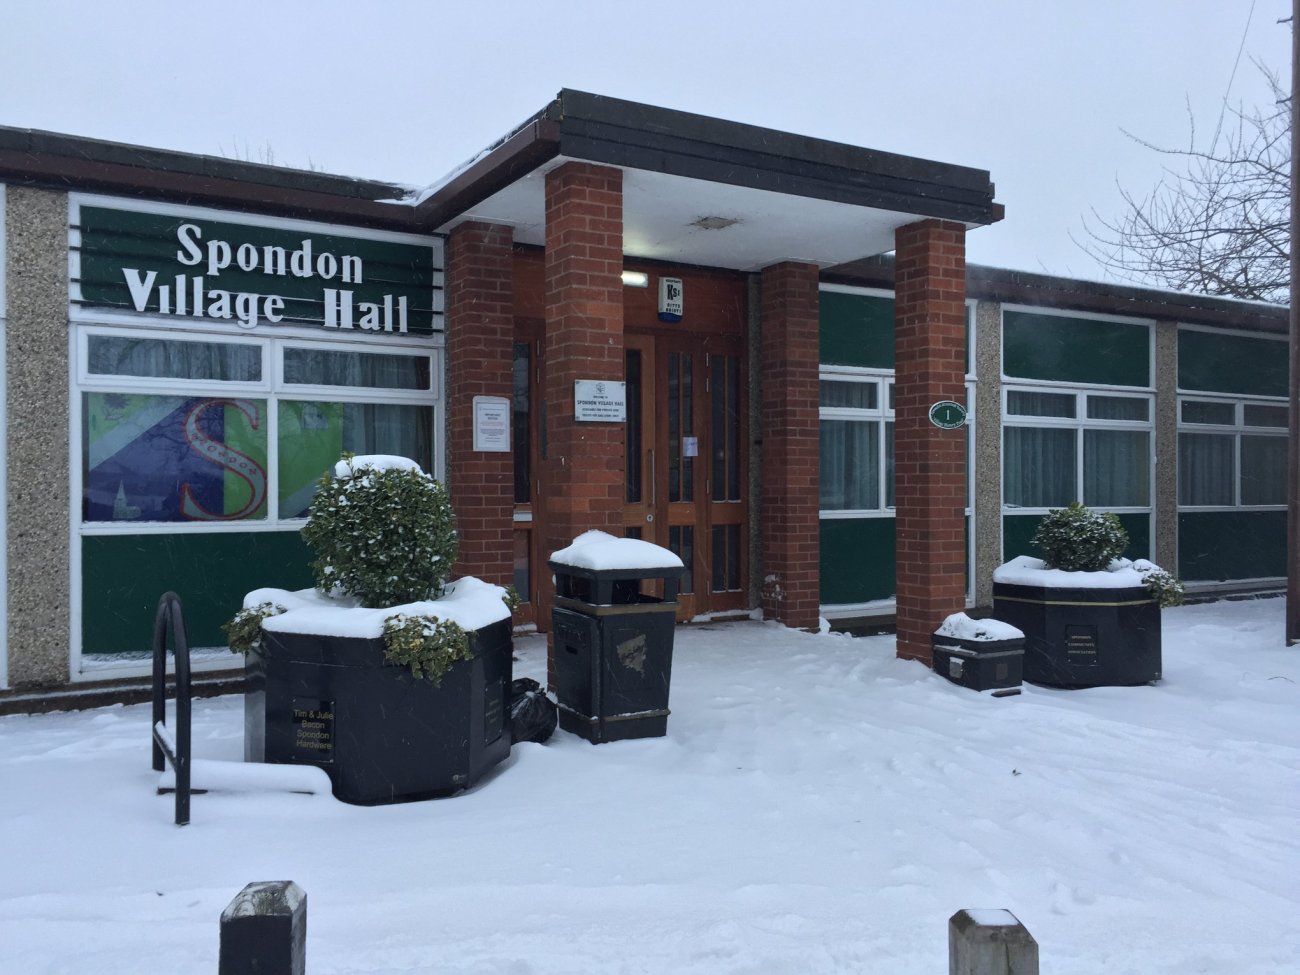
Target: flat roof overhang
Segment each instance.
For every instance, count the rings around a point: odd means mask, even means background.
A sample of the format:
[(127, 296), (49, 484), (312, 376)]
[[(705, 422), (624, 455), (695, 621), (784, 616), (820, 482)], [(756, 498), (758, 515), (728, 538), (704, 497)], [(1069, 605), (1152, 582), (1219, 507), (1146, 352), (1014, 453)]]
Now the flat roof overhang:
[(751, 271), (787, 259), (828, 267), (893, 250), (895, 228), (925, 218), (942, 218), (975, 227), (1002, 219), (988, 172), (862, 148), (566, 89), (545, 108), (451, 176), (424, 192), (388, 183), (24, 129), (0, 127), (0, 182), (220, 207), (417, 233), (447, 232), (465, 220), (510, 224), (521, 244), (544, 244), (545, 174), (570, 160), (621, 168), (624, 174), (624, 253), (634, 257)]
[(193, 205), (215, 206), (283, 216), (349, 223), (382, 229), (420, 232), (410, 205), (395, 205), (410, 189), (388, 183), (203, 155), (178, 152), (29, 129), (0, 127), (0, 182), (73, 192), (92, 192)]
[(787, 259), (830, 266), (893, 250), (896, 228), (931, 217), (979, 227), (1003, 218), (988, 172), (893, 154), (566, 89), (543, 110), (420, 199), (416, 207), (419, 223), (446, 232), (468, 220), (511, 225), (518, 243), (544, 244), (545, 175), (566, 162), (578, 161), (620, 168), (624, 174), (624, 253), (629, 256), (750, 271)]

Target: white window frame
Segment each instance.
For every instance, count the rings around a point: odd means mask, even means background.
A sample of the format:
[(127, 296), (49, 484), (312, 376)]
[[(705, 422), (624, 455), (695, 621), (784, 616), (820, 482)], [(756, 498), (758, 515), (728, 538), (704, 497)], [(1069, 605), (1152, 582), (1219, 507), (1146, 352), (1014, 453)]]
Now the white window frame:
[[(1254, 405), (1280, 407), (1285, 411), (1289, 408), (1287, 398), (1214, 393), (1180, 392), (1178, 398), (1178, 480), (1175, 486), (1175, 495), (1178, 500), (1177, 511), (1183, 512), (1286, 511), (1286, 501), (1276, 504), (1243, 504), (1241, 500), (1242, 467), (1241, 460), (1241, 444), (1243, 436), (1270, 436), (1285, 440), (1288, 435), (1288, 427), (1248, 425), (1245, 421), (1245, 407)], [(1233, 503), (1226, 505), (1184, 505), (1181, 501), (1181, 436), (1185, 433), (1200, 433), (1233, 437), (1234, 466), (1232, 489)], [(1184, 422), (1183, 409), (1185, 403), (1202, 403), (1232, 406), (1234, 422), (1221, 424)]]
[(874, 422), (878, 424), (877, 462), (878, 496), (880, 503), (876, 508), (856, 509), (819, 509), (819, 518), (824, 520), (894, 517), (894, 508), (885, 504), (888, 494), (885, 425), (894, 423), (894, 411), (890, 405), (893, 377), (892, 371), (840, 366), (823, 366), (819, 371), (818, 381), (849, 382), (875, 386), (877, 391), (876, 408), (819, 407), (819, 420), (836, 420)]
[[(1085, 431), (1090, 430), (1127, 430), (1148, 433), (1147, 491), (1148, 501), (1146, 505), (1109, 506), (1103, 509), (1119, 514), (1155, 514), (1155, 392), (1133, 387), (1084, 384), (1066, 384), (1037, 380), (1003, 379), (1001, 394), (1002, 469), (999, 473), (1003, 515), (1045, 514), (1057, 505), (1020, 506), (1009, 504), (1006, 499), (1006, 468), (1007, 460), (1006, 431), (1009, 427), (1059, 429), (1069, 429), (1075, 431), (1075, 499), (1087, 504), (1083, 496), (1085, 472)], [(1075, 400), (1075, 417), (1029, 416), (1009, 413), (1008, 400), (1013, 392), (1045, 393), (1074, 396)], [(1144, 400), (1147, 404), (1147, 421), (1094, 419), (1087, 416), (1087, 400), (1089, 396)]]
[[(442, 446), (441, 351), (426, 340), (388, 339), (382, 344), (340, 342), (334, 339), (312, 342), (301, 337), (264, 334), (232, 335), (222, 330), (170, 329), (155, 327), (86, 324), (74, 328), (72, 352), (74, 375), (70, 438), (74, 536), (266, 531), (282, 531), (301, 528), (306, 518), (279, 518), (278, 404), (283, 401), (351, 402), (429, 406), (432, 410), (434, 476), (443, 479), (444, 453)], [(175, 522), (89, 522), (82, 519), (83, 493), (81, 406), (83, 394), (118, 391), (149, 395), (230, 396), (258, 399), (266, 402), (267, 462), (267, 518), (197, 523)], [(165, 379), (88, 373), (88, 348), (91, 335), (103, 335), (250, 346), (262, 349), (262, 380), (257, 382)], [(290, 384), (283, 382), (283, 350), (292, 347), (330, 351), (427, 357), (430, 361), (430, 390), (412, 390), (308, 384)]]

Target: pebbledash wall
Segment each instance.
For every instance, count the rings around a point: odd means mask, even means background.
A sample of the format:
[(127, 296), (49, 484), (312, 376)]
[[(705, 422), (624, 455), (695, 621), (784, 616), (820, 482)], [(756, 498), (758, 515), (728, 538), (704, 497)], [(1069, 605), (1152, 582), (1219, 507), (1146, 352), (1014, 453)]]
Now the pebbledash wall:
[[(445, 274), (443, 237), (280, 216), (263, 199), (242, 208), (158, 202), (142, 180), (137, 196), (93, 195), (66, 178), (42, 185), (0, 185), (1, 437), (7, 463), (0, 487), (5, 543), (0, 552), (0, 595), (6, 609), (0, 688), (46, 687), (144, 674), (154, 606), (165, 589), (181, 593), (201, 670), (233, 667), (219, 627), (252, 587), (308, 585), (307, 554), (298, 534), (316, 479), (343, 452), (405, 454), (448, 482), (465, 512), (481, 501), (489, 524), (474, 526), (464, 568), (513, 579), (528, 602), (519, 619), (544, 625), (548, 578), (539, 486), (546, 413), (576, 374), (547, 345), (547, 252), (482, 223), (453, 232)], [(993, 567), (1024, 552), (1039, 516), (1075, 499), (1119, 514), (1133, 540), (1130, 552), (1174, 568), (1196, 589), (1276, 585), (1285, 574), (1286, 308), (967, 267), (965, 309), (966, 605), (988, 605)], [(768, 518), (784, 504), (760, 461), (773, 442), (766, 385), (818, 387), (820, 408), (787, 429), (795, 480), (807, 473), (800, 445), (818, 430), (819, 509), (807, 521), (818, 546), (821, 615), (841, 620), (892, 613), (896, 591), (894, 263), (879, 258), (821, 269), (795, 263), (761, 274), (624, 257), (624, 267), (646, 272), (650, 288), (623, 290), (624, 347), (609, 368), (629, 382), (627, 429), (607, 444), (610, 463), (626, 466), (625, 530), (633, 534), (656, 482), (684, 495), (694, 471), (709, 512), (664, 534), (671, 546), (714, 546), (695, 585), (714, 611), (746, 612), (770, 601), (762, 570)], [(509, 401), (509, 425), (488, 448), (446, 419), (452, 376), (468, 399), (481, 372), (493, 407)], [(763, 346), (764, 313), (818, 325), (820, 370), (771, 371), (784, 353)], [(475, 304), (479, 331), (444, 342), (442, 299), (457, 273)], [(679, 281), (687, 309), (680, 323), (657, 319), (655, 299), (661, 278)], [(668, 429), (664, 471), (644, 481), (639, 440)], [(764, 306), (764, 295), (779, 285), (803, 303)], [(660, 427), (637, 412), (658, 402)]]

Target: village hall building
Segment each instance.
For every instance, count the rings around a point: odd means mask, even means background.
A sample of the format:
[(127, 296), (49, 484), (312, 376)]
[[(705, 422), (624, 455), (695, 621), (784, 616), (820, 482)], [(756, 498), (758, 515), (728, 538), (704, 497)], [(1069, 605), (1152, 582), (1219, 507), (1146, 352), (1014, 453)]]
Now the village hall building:
[(518, 625), (550, 626), (549, 554), (592, 527), (664, 544), (685, 560), (679, 620), (753, 615), (803, 629), (829, 621), (896, 620), (899, 656), (928, 660), (930, 634), (948, 613), (989, 604), (992, 569), (1028, 548), (1038, 518), (1074, 500), (1118, 514), (1139, 556), (1177, 572), (1194, 592), (1277, 587), (1285, 575), (1287, 310), (1282, 307), (967, 266), (965, 236), (1005, 217), (987, 172), (567, 90), (460, 170), (426, 190), (15, 128), (0, 128), (0, 444), (5, 460), (0, 485), (0, 708), (19, 710), (61, 698), (127, 700), (141, 684), (159, 594), (180, 593), (200, 671), (214, 687), (238, 674), (220, 628), (251, 588), (309, 586), (308, 552), (299, 534), (318, 478), (344, 451), (406, 455), (447, 483), (457, 514), (462, 572), (519, 590)]

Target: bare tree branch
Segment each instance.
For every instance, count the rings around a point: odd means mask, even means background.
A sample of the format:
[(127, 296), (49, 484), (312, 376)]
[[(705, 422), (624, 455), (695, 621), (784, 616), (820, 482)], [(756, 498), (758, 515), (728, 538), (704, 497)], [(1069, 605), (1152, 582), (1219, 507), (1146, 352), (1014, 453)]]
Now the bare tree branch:
[(1103, 217), (1094, 209), (1083, 225), (1089, 239), (1075, 242), (1105, 268), (1125, 280), (1208, 294), (1286, 303), (1290, 297), (1290, 100), (1275, 75), (1256, 61), (1274, 96), (1273, 104), (1263, 108), (1233, 110), (1224, 131), (1213, 145), (1197, 148), (1194, 119), (1189, 126), (1190, 137), (1187, 149), (1167, 149), (1128, 133), (1139, 144), (1171, 159), (1163, 177), (1147, 194), (1139, 196), (1120, 185), (1123, 210), (1118, 218)]

